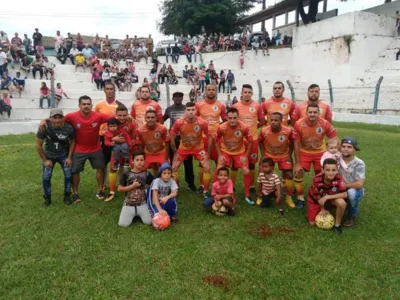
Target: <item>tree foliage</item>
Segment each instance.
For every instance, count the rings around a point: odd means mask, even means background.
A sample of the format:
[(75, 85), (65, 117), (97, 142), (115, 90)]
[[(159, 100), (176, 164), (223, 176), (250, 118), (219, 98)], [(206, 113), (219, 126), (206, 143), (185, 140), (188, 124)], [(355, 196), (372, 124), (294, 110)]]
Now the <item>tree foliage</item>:
[(166, 35), (173, 35), (188, 34), (192, 35), (200, 33), (201, 26), (205, 27), (207, 33), (221, 32), (225, 34), (237, 32), (241, 28), (238, 24), (238, 20), (243, 17), (245, 13), (255, 6), (253, 4), (258, 0), (163, 0), (160, 6), (160, 10), (162, 17), (158, 24), (159, 31)]

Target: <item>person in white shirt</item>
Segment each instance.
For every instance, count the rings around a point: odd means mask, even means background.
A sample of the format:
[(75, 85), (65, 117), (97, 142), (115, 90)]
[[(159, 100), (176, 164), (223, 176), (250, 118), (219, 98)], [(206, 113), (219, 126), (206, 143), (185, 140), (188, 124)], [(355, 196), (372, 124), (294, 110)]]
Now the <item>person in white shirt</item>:
[(70, 51), (68, 55), (70, 59), (72, 64), (75, 65), (75, 57), (81, 52), (76, 48), (76, 44), (74, 42), (73, 46)]
[(3, 48), (0, 48), (0, 76), (2, 76), (5, 69), (6, 69), (7, 63), (7, 57), (6, 53), (1, 49)]
[(104, 85), (109, 82), (111, 82), (111, 78), (112, 74), (110, 72), (109, 68), (106, 68), (104, 72), (103, 70), (102, 77), (102, 79), (104, 83)]
[(141, 45), (138, 49), (138, 60), (139, 62), (142, 57), (145, 57), (146, 61), (146, 65), (148, 61), (147, 51), (147, 48), (143, 45)]

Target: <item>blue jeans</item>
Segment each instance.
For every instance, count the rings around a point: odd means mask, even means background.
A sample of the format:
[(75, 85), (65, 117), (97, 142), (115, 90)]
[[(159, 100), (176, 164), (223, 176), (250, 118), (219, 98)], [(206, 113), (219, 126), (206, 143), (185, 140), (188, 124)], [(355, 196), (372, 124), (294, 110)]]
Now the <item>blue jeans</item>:
[(53, 165), (51, 168), (46, 168), (44, 164), (43, 163), (42, 179), (42, 183), (45, 197), (50, 197), (51, 195), (51, 180), (54, 167), (57, 162), (60, 164), (63, 170), (64, 174), (64, 192), (65, 194), (69, 194), (71, 190), (72, 178), (72, 172), (70, 168), (66, 167), (66, 162), (67, 158), (68, 157), (64, 156), (57, 159), (47, 159), (51, 161), (52, 161)]
[(205, 87), (205, 80), (199, 80), (199, 91), (200, 89), (203, 94)]
[(364, 195), (364, 189), (348, 189), (347, 192), (347, 198), (349, 206), (348, 207), (349, 216), (352, 217), (356, 217), (358, 214), (358, 207), (359, 203), (362, 199)]
[(227, 93), (232, 93), (233, 81), (234, 80), (228, 80), (228, 84)]
[[(161, 208), (167, 212), (170, 217), (175, 217), (177, 212), (177, 203), (175, 198), (170, 198), (166, 203), (162, 204), (160, 203)], [(159, 212), (156, 206), (155, 205), (151, 205), (149, 206), (151, 210), (153, 215)]]
[(185, 54), (187, 58), (189, 63), (193, 62), (192, 61), (192, 53), (190, 52), (186, 53)]
[(197, 55), (199, 55), (201, 61), (202, 59), (202, 53), (198, 52), (200, 53), (196, 53), (195, 51), (194, 56), (194, 61), (197, 62)]
[(128, 162), (129, 160), (129, 146), (127, 143), (123, 143), (121, 144), (117, 144), (113, 146), (113, 151), (115, 164), (119, 164), (120, 158), (121, 152), (125, 160), (125, 162)]

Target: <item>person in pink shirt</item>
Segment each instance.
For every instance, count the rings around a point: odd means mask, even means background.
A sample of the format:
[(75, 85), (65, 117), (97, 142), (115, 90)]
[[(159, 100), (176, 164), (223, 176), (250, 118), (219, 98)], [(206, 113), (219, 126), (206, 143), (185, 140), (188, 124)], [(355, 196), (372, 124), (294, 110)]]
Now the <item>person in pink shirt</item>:
[(347, 171), (348, 167), (346, 163), (343, 159), (342, 154), (339, 150), (339, 146), (340, 144), (338, 139), (335, 138), (333, 139), (328, 140), (326, 144), (327, 150), (323, 155), (321, 158), (321, 166), (323, 166), (323, 162), (327, 159), (334, 159), (336, 160), (338, 169), (342, 168), (343, 170)]
[(43, 57), (43, 54), (45, 50), (44, 46), (40, 43), (38, 43), (35, 48), (37, 55), (40, 55), (38, 56)]
[(61, 83), (57, 83), (55, 91), (56, 104), (58, 108), (58, 105), (61, 100), (63, 95), (68, 99), (70, 99), (65, 92), (61, 86)]
[(50, 102), (51, 102), (50, 94), (50, 90), (47, 86), (45, 82), (42, 82), (42, 84), (40, 90), (40, 108), (43, 108), (43, 100), (46, 99), (47, 99), (48, 104), (48, 108), (52, 107), (51, 106)]
[(239, 59), (240, 57), (240, 63), (241, 69), (243, 69), (244, 63), (244, 52), (242, 49), (241, 51)]
[(104, 81), (102, 79), (101, 72), (95, 67), (94, 66), (92, 73), (92, 78), (91, 82), (93, 83), (94, 81), (98, 90), (102, 90), (104, 86)]
[(199, 91), (200, 89), (202, 93), (204, 93), (205, 85), (205, 78), (206, 72), (204, 67), (201, 67), (199, 71)]
[(0, 98), (0, 114), (3, 115), (3, 112), (7, 112), (8, 118), (10, 118), (12, 106), (11, 108), (11, 100), (9, 95), (7, 94), (9, 93), (3, 93), (2, 96), (2, 98)]
[(211, 197), (205, 199), (203, 203), (203, 207), (211, 207), (214, 203), (221, 202), (227, 208), (228, 212), (228, 216), (235, 216), (235, 212), (234, 207), (236, 201), (234, 197), (233, 186), (233, 182), (229, 178), (229, 169), (226, 167), (222, 167), (218, 169), (217, 176), (218, 180), (213, 183), (212, 188)]

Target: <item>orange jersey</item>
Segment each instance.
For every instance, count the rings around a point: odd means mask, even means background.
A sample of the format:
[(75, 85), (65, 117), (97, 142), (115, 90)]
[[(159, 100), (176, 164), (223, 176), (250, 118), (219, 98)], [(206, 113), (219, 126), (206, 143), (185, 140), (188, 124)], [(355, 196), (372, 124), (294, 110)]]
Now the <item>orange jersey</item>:
[[(304, 101), (295, 107), (295, 108), (292, 115), (292, 121), (293, 119), (292, 125), (300, 119), (306, 117), (307, 105), (311, 103), (308, 101)], [(328, 121), (331, 122), (333, 116), (331, 108), (328, 104), (320, 100), (318, 101), (319, 111), (319, 117)]]
[(140, 142), (144, 147), (144, 152), (148, 154), (155, 155), (165, 152), (165, 143), (170, 141), (170, 137), (167, 128), (163, 125), (157, 123), (154, 129), (150, 129), (147, 125), (140, 126), (137, 131), (137, 135)]
[[(102, 113), (108, 115), (116, 115), (116, 111), (117, 107), (121, 104), (119, 101), (115, 100), (113, 102), (109, 103), (105, 100), (103, 100), (95, 104), (94, 111)], [(105, 123), (103, 123), (100, 128), (99, 131), (99, 135), (102, 137), (107, 129), (107, 124)]]
[(239, 121), (237, 126), (233, 129), (226, 121), (218, 127), (217, 134), (217, 140), (221, 139), (221, 150), (226, 153), (230, 155), (236, 155), (244, 152), (245, 148), (244, 139), (246, 139), (249, 143), (253, 141), (252, 134), (251, 136), (250, 128), (243, 122)]
[(270, 125), (270, 120), (272, 113), (277, 112), (281, 113), (283, 116), (282, 125), (283, 125), (287, 126), (289, 117), (292, 118), (293, 113), (295, 109), (295, 107), (294, 102), (287, 98), (281, 98), (283, 99), (278, 101), (275, 97), (272, 97), (266, 101), (262, 104), (263, 111), (267, 117), (267, 125)]
[(253, 138), (253, 140), (257, 140), (258, 134), (258, 121), (260, 120), (264, 120), (265, 116), (260, 104), (257, 102), (252, 100), (249, 104), (244, 103), (243, 101), (238, 102), (232, 106), (239, 110), (239, 114), (238, 119), (247, 125), (250, 129), (251, 134)]
[(143, 100), (139, 99), (133, 103), (131, 110), (131, 116), (135, 119), (139, 126), (143, 126), (145, 123), (145, 113), (149, 110), (153, 110), (156, 112), (157, 118), (158, 120), (162, 120), (163, 117), (161, 107), (156, 101), (152, 100), (151, 100), (144, 102)]
[(175, 121), (170, 133), (173, 136), (181, 135), (181, 140), (180, 144), (179, 149), (184, 150), (195, 150), (204, 149), (204, 145), (202, 135), (208, 136), (209, 134), (208, 123), (200, 118), (196, 117), (193, 122), (189, 122), (186, 117), (182, 117)]
[(130, 120), (132, 121), (127, 121), (124, 123), (119, 124), (119, 128), (121, 128), (125, 130), (131, 138), (134, 143), (135, 143), (136, 139), (137, 132), (138, 126), (135, 120)]
[(317, 154), (325, 152), (326, 148), (324, 140), (325, 135), (330, 138), (333, 138), (337, 136), (336, 131), (332, 125), (328, 121), (321, 118), (317, 118), (316, 124), (311, 124), (305, 117), (295, 123), (293, 130), (293, 138), (300, 141), (300, 151), (306, 153), (313, 154)]
[(264, 145), (265, 153), (262, 153), (263, 156), (269, 157), (276, 160), (286, 158), (290, 156), (290, 147), (293, 141), (293, 132), (292, 128), (282, 125), (281, 131), (277, 132), (273, 132), (271, 126), (267, 126), (262, 129), (260, 133), (258, 141)]
[(209, 132), (214, 136), (216, 136), (217, 129), (220, 124), (220, 118), (224, 121), (227, 119), (227, 115), (226, 108), (224, 104), (217, 100), (211, 103), (204, 99), (196, 103), (196, 117), (200, 117), (208, 123)]

